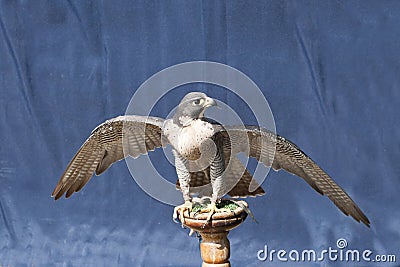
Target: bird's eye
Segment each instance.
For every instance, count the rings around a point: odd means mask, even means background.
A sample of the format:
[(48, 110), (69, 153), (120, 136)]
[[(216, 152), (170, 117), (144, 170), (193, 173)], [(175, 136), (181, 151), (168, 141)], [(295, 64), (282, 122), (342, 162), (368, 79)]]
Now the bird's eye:
[(194, 106), (195, 105), (197, 105), (201, 104), (202, 100), (201, 102), (201, 99), (197, 99), (193, 101)]

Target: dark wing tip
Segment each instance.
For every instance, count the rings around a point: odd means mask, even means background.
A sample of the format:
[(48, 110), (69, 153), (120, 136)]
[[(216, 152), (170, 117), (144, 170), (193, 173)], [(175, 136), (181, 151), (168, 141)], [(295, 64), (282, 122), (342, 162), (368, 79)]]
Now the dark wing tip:
[(57, 200), (62, 196), (59, 194), (62, 188), (61, 178), (60, 181), (55, 188), (52, 193), (51, 196), (52, 197), (56, 200)]
[(367, 217), (366, 220), (362, 220), (362, 221), (364, 224), (365, 225), (369, 228), (370, 228), (370, 222)]
[(56, 193), (58, 194), (54, 194), (53, 192), (52, 197), (53, 197), (55, 201), (59, 199), (62, 195), (63, 194)]
[(355, 218), (356, 217), (352, 215), (353, 219), (354, 217), (358, 222), (362, 222), (363, 223), (369, 228), (370, 228), (370, 224), (371, 224), (368, 218), (367, 217), (361, 210), (358, 206), (355, 206), (355, 207), (357, 214), (357, 218)]

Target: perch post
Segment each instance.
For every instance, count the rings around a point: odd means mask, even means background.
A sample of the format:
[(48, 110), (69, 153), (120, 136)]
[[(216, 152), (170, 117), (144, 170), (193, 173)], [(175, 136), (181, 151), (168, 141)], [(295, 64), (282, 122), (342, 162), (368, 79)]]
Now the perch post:
[[(192, 211), (190, 215), (188, 211), (183, 212), (184, 221), (183, 225), (200, 234), (201, 238), (200, 249), (202, 260), (203, 260), (202, 267), (231, 267), (229, 260), (230, 256), (230, 243), (228, 239), (229, 231), (237, 227), (246, 219), (247, 215), (244, 209), (239, 206), (234, 211), (228, 212), (219, 212), (214, 214), (211, 221), (207, 222), (208, 213), (204, 213), (196, 214)], [(248, 207), (247, 203), (243, 201), (238, 201), (244, 206)], [(182, 221), (182, 217), (178, 219)]]

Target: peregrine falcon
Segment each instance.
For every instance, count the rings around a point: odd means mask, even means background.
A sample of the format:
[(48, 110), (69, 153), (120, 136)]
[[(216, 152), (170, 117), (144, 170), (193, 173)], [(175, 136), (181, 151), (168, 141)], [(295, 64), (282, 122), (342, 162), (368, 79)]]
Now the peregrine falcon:
[(210, 197), (211, 201), (207, 209), (210, 220), (217, 209), (216, 204), (226, 193), (232, 197), (243, 197), (264, 195), (264, 191), (237, 157), (237, 154), (242, 152), (277, 171), (283, 169), (302, 178), (319, 193), (326, 196), (346, 215), (350, 215), (358, 222), (362, 222), (369, 227), (370, 223), (367, 217), (344, 190), (308, 156), (294, 144), (288, 140), (265, 129), (254, 126), (224, 126), (204, 117), (204, 113), (208, 107), (216, 106), (216, 101), (205, 94), (200, 92), (191, 92), (182, 99), (175, 113), (171, 119), (164, 119), (156, 117), (128, 115), (117, 117), (106, 121), (93, 130), (91, 134), (78, 151), (71, 161), (62, 175), (52, 194), (57, 201), (65, 192), (67, 199), (75, 192), (80, 191), (92, 177), (94, 172), (99, 176), (115, 162), (130, 156), (135, 158), (168, 144), (172, 147), (178, 179), (176, 187), (182, 191), (185, 203), (179, 207), (191, 210), (193, 194)]

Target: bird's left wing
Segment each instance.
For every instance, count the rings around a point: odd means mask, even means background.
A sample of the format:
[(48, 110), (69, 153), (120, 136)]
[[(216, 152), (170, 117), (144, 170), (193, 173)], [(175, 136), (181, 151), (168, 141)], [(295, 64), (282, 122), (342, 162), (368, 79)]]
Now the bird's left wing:
[(358, 222), (362, 221), (365, 225), (369, 226), (370, 222), (366, 216), (346, 192), (324, 171), (309, 157), (300, 149), (294, 144), (288, 140), (265, 129), (253, 126), (230, 126), (221, 128), (221, 134), (225, 137), (224, 146), (229, 148), (234, 154), (243, 152), (270, 167), (276, 170), (283, 169), (302, 178), (319, 193), (325, 195), (346, 215), (350, 215)]
[(53, 192), (52, 195), (57, 201), (66, 191), (66, 198), (70, 197), (73, 193), (80, 191), (91, 178), (94, 172), (99, 175), (105, 171), (111, 164), (128, 156), (137, 157), (162, 146), (162, 130), (164, 119), (154, 117), (127, 115), (108, 120), (94, 129), (89, 137), (78, 151), (65, 170)]

